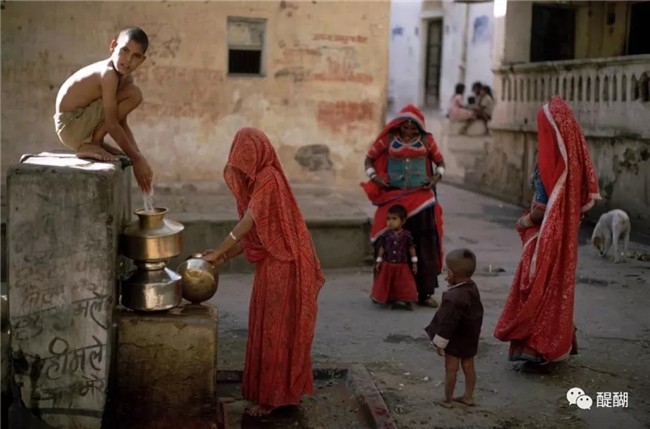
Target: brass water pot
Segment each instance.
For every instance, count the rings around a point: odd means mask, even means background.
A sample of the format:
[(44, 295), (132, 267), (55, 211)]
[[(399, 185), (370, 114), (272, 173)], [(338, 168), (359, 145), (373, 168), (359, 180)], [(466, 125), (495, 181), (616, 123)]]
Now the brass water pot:
[(136, 261), (157, 262), (166, 261), (182, 253), (182, 233), (184, 226), (178, 222), (165, 218), (165, 214), (169, 211), (165, 208), (155, 207), (153, 212), (138, 208), (135, 212), (139, 219), (126, 226), (121, 238), (121, 253), (125, 256)]

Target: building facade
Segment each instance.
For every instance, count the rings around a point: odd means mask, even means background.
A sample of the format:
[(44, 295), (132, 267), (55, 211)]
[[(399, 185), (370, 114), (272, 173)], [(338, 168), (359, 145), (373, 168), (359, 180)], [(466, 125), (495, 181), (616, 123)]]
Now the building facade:
[(18, 161), (22, 154), (64, 148), (55, 136), (52, 118), (57, 91), (66, 78), (79, 68), (109, 56), (109, 43), (120, 29), (134, 24), (143, 28), (150, 36), (148, 60), (133, 74), (144, 95), (144, 104), (133, 113), (129, 121), (138, 142), (156, 172), (156, 183), (220, 180), (232, 138), (239, 127), (257, 126), (266, 132), (276, 148), (291, 180), (357, 181), (363, 174), (363, 156), (385, 117), (388, 54), (389, 1), (374, 2), (282, 1), (146, 2), (3, 2), (2, 26), (2, 169)]
[(493, 7), (492, 2), (464, 3), (450, 1), (416, 0), (392, 0), (391, 7), (389, 84), (388, 91), (389, 113), (394, 113), (407, 103), (413, 103), (428, 111), (446, 113), (456, 84), (463, 83), (467, 86), (466, 96), (468, 96), (472, 83), (476, 81), (491, 85), (493, 80), (492, 65), (492, 41), (494, 28)]
[[(589, 215), (594, 218), (607, 209), (622, 208), (630, 214), (636, 230), (650, 230), (650, 27), (646, 23), (650, 17), (650, 1), (555, 1), (461, 0), (404, 2), (393, 0), (391, 10), (390, 66), (388, 95), (390, 112), (395, 112), (406, 103), (413, 102), (429, 111), (427, 119), (449, 166), (446, 180), (522, 205), (529, 204), (532, 191), (528, 180), (535, 162), (536, 148), (536, 112), (553, 95), (560, 95), (569, 103), (582, 127), (597, 169), (603, 199)], [(464, 83), (469, 88), (474, 81), (486, 82), (492, 86), (496, 103), (491, 125), (492, 136), (482, 136), (484, 128), (479, 124), (470, 128), (469, 136), (458, 136), (458, 127), (444, 119), (455, 83)]]
[(536, 140), (536, 112), (554, 94), (562, 96), (572, 108), (586, 136), (598, 175), (602, 199), (591, 215), (615, 208), (627, 210), (637, 231), (650, 230), (650, 30), (647, 24), (650, 13), (650, 1), (623, 1), (613, 2), (585, 1), (539, 2), (498, 0), (494, 2), (495, 32), (493, 53), (495, 66), (494, 83), (497, 103), (491, 127), (493, 135), (476, 177), (482, 190), (490, 194), (505, 196), (515, 203), (528, 204), (530, 196), (528, 178), (535, 162)]

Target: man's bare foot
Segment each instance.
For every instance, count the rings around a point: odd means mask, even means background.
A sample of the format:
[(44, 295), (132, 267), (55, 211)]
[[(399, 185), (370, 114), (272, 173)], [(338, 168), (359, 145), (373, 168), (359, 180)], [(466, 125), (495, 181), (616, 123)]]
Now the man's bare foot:
[(467, 406), (474, 406), (475, 404), (473, 400), (473, 398), (467, 398), (463, 396), (459, 396), (461, 397), (456, 397), (453, 399), (456, 403), (457, 402), (461, 403)]
[(120, 156), (126, 156), (126, 154), (121, 150), (117, 148), (116, 148), (109, 144), (105, 142), (101, 142), (99, 145), (109, 153), (113, 155)]
[(271, 414), (277, 407), (261, 405), (255, 405), (249, 408), (246, 408), (244, 412), (248, 415), (258, 417), (262, 417)]
[(454, 406), (453, 402), (451, 401), (446, 400), (442, 400), (437, 402), (438, 404), (439, 405), (446, 408), (453, 408)]
[(105, 162), (110, 162), (115, 161), (116, 157), (101, 147), (100, 146), (88, 143), (84, 143), (77, 150), (76, 155), (78, 158), (85, 159), (90, 159)]

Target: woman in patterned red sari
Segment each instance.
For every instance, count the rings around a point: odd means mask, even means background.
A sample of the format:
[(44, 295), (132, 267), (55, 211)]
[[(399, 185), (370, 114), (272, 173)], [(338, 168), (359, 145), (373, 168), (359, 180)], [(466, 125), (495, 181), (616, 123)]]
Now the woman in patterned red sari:
[(235, 136), (224, 172), (225, 180), (236, 199), (238, 212), (241, 219), (218, 249), (205, 251), (202, 257), (218, 266), (243, 252), (249, 261), (256, 264), (255, 276), (250, 304), (248, 334), (242, 388), (244, 398), (256, 404), (246, 412), (256, 416), (269, 415), (276, 407), (299, 404), (302, 396), (313, 392), (311, 348), (316, 322), (318, 293), (324, 282), (323, 274), (308, 230), (275, 151), (264, 132), (251, 128), (242, 128)]
[(424, 306), (437, 307), (437, 303), (433, 298), (433, 294), (438, 285), (437, 276), (441, 272), (443, 256), (442, 247), (442, 209), (436, 198), (435, 188), (444, 173), (444, 160), (431, 133), (426, 132), (424, 116), (416, 106), (409, 104), (402, 109), (396, 118), (387, 124), (372, 145), (364, 161), (366, 172), (370, 180), (362, 185), (370, 201), (377, 207), (371, 232), (371, 241), (374, 245), (387, 228), (386, 220), (389, 208), (397, 203), (407, 209), (407, 221), (404, 227), (413, 237), (418, 255), (417, 270), (415, 277), (419, 304)]
[(572, 351), (577, 352), (573, 316), (575, 279), (578, 245), (578, 231), (583, 214), (593, 206), (595, 199), (600, 199), (597, 178), (584, 136), (570, 108), (561, 97), (555, 96), (537, 114), (538, 140), (538, 162), (532, 178), (535, 193), (531, 207), (518, 221), (516, 227), (523, 243), (523, 252), (513, 280), (509, 295), (494, 332), (496, 339), (510, 342), (509, 360), (524, 361), (522, 370), (541, 370), (540, 365), (565, 359)]

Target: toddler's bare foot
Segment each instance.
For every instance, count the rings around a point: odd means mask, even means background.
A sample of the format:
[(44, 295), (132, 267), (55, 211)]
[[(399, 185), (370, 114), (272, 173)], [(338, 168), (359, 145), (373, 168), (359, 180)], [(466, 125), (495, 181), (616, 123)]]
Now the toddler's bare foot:
[(111, 162), (115, 160), (115, 156), (108, 152), (100, 146), (88, 143), (84, 143), (77, 150), (76, 155), (78, 158), (85, 159), (90, 159), (105, 162)]
[(468, 398), (464, 396), (460, 396), (453, 399), (456, 403), (457, 402), (461, 403), (467, 406), (474, 406), (475, 404), (473, 400), (473, 398)]
[(113, 155), (120, 156), (125, 156), (126, 154), (122, 151), (120, 149), (116, 148), (109, 144), (105, 142), (100, 142), (100, 146), (108, 152)]
[(454, 406), (454, 405), (452, 401), (444, 400), (440, 400), (442, 401), (438, 401), (438, 404), (443, 407), (448, 408), (453, 408)]

